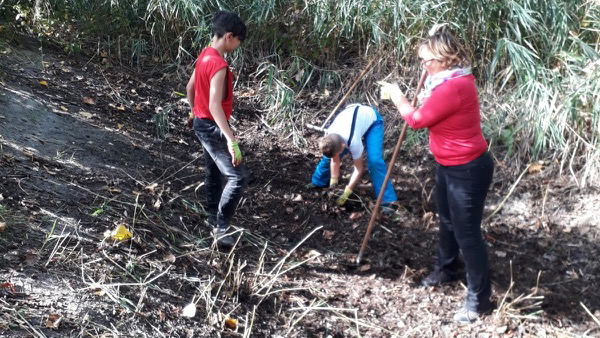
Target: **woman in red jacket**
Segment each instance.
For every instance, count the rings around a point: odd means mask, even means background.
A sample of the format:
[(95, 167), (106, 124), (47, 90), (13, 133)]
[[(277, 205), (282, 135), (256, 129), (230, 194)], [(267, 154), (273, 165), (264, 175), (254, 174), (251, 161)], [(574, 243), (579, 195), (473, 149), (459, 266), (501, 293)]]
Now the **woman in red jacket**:
[(487, 250), (481, 234), (481, 223), (485, 200), (493, 175), (493, 160), (487, 150), (487, 143), (482, 135), (478, 96), (474, 78), (464, 49), (453, 36), (443, 28), (435, 32), (431, 32), (419, 48), (418, 52), (421, 63), (428, 74), (421, 98), (422, 106), (414, 108), (403, 95), (396, 84), (386, 90), (396, 94), (391, 97), (404, 120), (414, 129), (428, 128), (430, 149), (438, 164), (436, 170), (436, 203), (439, 216), (439, 238), (437, 263), (434, 271), (420, 282), (426, 286), (435, 286), (456, 280), (459, 249), (463, 254), (467, 276), (468, 290), (464, 307), (453, 317), (460, 322), (472, 322), (481, 315), (490, 312), (492, 308), (489, 298), (491, 293)]

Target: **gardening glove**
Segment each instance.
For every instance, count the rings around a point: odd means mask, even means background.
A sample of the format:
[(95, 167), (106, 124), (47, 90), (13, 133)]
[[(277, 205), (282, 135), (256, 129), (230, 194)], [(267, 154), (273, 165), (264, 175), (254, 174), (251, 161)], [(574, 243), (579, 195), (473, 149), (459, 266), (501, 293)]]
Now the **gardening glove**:
[(396, 105), (398, 101), (398, 100), (403, 94), (397, 83), (390, 83), (382, 81), (378, 81), (377, 83), (381, 86), (380, 91), (380, 98), (383, 100), (392, 100)]
[(332, 177), (330, 178), (329, 187), (332, 188), (338, 185), (338, 183), (339, 179), (336, 177)]
[(232, 157), (232, 163), (235, 167), (236, 166), (242, 163), (242, 154), (239, 148), (237, 140), (236, 140), (229, 142), (229, 150)]
[(339, 206), (343, 206), (346, 202), (351, 194), (352, 194), (352, 190), (347, 186), (346, 186), (344, 191), (342, 195), (336, 200), (336, 204)]
[(194, 116), (193, 112), (190, 111), (190, 112), (187, 119), (186, 124), (189, 129), (192, 129), (193, 127)]

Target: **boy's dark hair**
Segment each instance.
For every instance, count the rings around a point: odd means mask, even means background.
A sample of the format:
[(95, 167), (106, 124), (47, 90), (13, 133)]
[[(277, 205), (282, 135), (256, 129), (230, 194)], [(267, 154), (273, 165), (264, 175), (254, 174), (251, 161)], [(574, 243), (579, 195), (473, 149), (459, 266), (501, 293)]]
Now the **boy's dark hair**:
[(233, 12), (221, 10), (215, 13), (213, 17), (213, 35), (215, 35), (219, 38), (223, 37), (226, 33), (231, 32), (234, 36), (238, 37), (241, 42), (246, 38), (247, 30), (246, 25), (238, 15), (238, 14)]
[(333, 134), (328, 134), (319, 140), (319, 148), (324, 156), (331, 158), (340, 152), (344, 143), (343, 139), (339, 134), (331, 133)]

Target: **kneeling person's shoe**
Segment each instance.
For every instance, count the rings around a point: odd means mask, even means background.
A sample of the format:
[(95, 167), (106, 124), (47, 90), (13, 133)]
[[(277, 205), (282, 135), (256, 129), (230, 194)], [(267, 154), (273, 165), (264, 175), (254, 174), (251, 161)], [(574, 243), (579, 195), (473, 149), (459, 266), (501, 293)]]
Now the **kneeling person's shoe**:
[(436, 268), (433, 272), (426, 277), (421, 280), (421, 285), (426, 286), (437, 286), (455, 281), (457, 279), (454, 277), (449, 275), (445, 272), (441, 270), (437, 269)]
[(212, 231), (212, 234), (214, 239), (217, 243), (218, 245), (226, 248), (230, 248), (235, 244), (235, 240), (234, 239), (228, 232), (228, 228), (214, 227)]
[(488, 314), (490, 311), (483, 312), (479, 312), (466, 309), (468, 308), (463, 307), (453, 316), (454, 320), (460, 323), (472, 323), (479, 319), (482, 315)]
[(395, 212), (394, 208), (393, 208), (391, 203), (385, 203), (387, 204), (382, 204), (380, 208), (381, 212), (386, 215), (391, 215), (395, 213)]
[(306, 190), (311, 190), (325, 188), (325, 186), (318, 186), (311, 182), (309, 183), (304, 186)]

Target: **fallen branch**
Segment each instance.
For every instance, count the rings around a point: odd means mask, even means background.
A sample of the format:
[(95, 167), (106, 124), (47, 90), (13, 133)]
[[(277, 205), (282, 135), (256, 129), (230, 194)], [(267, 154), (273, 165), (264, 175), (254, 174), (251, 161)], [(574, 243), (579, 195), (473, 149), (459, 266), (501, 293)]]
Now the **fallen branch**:
[[(383, 331), (390, 334), (394, 332), (387, 330), (380, 326), (375, 326), (358, 320), (357, 315), (357, 309), (353, 308), (343, 308), (331, 307), (311, 306), (306, 307), (295, 307), (290, 309), (289, 311), (297, 311), (301, 310), (306, 312), (309, 311), (330, 311), (335, 314), (339, 316), (340, 319), (347, 320), (356, 324), (358, 329), (359, 326)], [(342, 314), (342, 312), (346, 312), (353, 313), (355, 318), (351, 318)]]
[(593, 314), (591, 312), (583, 303), (584, 302), (580, 302), (580, 304), (584, 309), (592, 318), (600, 327), (600, 320)]
[(519, 176), (515, 182), (511, 187), (508, 193), (495, 210), (490, 215), (485, 218), (484, 222), (486, 222), (500, 210), (508, 199), (511, 196), (519, 182), (520, 182), (524, 175), (528, 170), (530, 166), (530, 164), (527, 165), (527, 166)]
[(301, 245), (317, 231), (323, 227), (319, 226), (314, 229), (306, 236), (275, 265), (267, 275), (267, 277), (261, 281), (260, 285), (263, 285), (259, 289), (254, 292), (254, 294), (259, 295), (262, 290), (267, 289), (267, 295), (278, 277), (303, 264), (315, 258), (312, 257), (294, 265), (286, 270), (282, 271), (283, 266), (285, 262), (297, 248)]
[[(511, 301), (507, 301), (508, 297), (512, 292), (515, 284), (513, 277), (512, 261), (510, 261), (510, 285), (497, 308), (495, 318), (498, 319), (503, 314), (509, 317), (519, 319), (536, 319), (535, 315), (536, 315), (544, 311), (540, 308), (545, 297), (542, 295), (537, 295), (538, 291), (541, 274), (541, 271), (538, 272), (535, 288), (527, 295), (521, 294)], [(520, 314), (523, 310), (535, 309), (535, 311), (525, 315)], [(528, 301), (532, 302), (529, 304), (524, 304)]]
[[(41, 332), (35, 329), (17, 310), (11, 307), (3, 306), (2, 305), (2, 310), (5, 311), (10, 311), (15, 313), (19, 318), (22, 321), (39, 337), (47, 338), (45, 337), (48, 337)], [(0, 299), (0, 302), (1, 300), (3, 304), (10, 305), (4, 301)]]
[(343, 104), (360, 82), (362, 79), (371, 68), (375, 62), (379, 58), (373, 57), (366, 67), (358, 76), (335, 107), (332, 110), (329, 116), (328, 116), (320, 127), (308, 124), (306, 125), (309, 129), (313, 129), (319, 131), (324, 131), (326, 126), (329, 121)]

